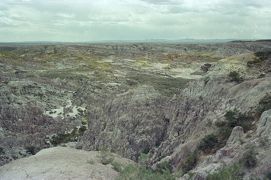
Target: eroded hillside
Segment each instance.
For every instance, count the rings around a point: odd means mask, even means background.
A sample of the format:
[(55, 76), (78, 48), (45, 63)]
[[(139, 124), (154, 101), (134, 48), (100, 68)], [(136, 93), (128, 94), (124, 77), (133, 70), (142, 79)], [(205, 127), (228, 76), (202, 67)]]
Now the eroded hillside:
[(270, 156), (271, 146), (270, 126), (271, 92), (271, 52), (271, 43), (267, 41), (255, 42), (233, 42), (217, 44), (167, 44), (149, 43), (121, 44), (39, 45), (22, 45), (4, 44), (0, 46), (0, 164), (3, 165), (13, 160), (35, 154), (42, 149), (57, 146), (69, 146), (74, 148), (95, 151), (102, 151), (107, 150), (137, 162), (154, 170), (160, 170), (164, 168), (169, 171), (178, 179), (197, 179), (216, 178), (223, 173), (246, 179), (254, 176), (262, 178), (267, 177), (271, 172)]

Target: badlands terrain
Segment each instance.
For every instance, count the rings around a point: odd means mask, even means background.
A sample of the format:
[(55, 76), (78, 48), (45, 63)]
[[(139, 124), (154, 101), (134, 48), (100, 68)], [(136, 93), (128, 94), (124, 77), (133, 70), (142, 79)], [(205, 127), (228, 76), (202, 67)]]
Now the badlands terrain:
[(271, 179), (271, 41), (238, 41), (222, 43), (200, 43), (196, 44), (166, 43), (108, 43), (84, 44), (0, 44), (0, 180), (27, 179), (130, 179), (135, 180), (168, 179), (193, 180), (264, 179)]

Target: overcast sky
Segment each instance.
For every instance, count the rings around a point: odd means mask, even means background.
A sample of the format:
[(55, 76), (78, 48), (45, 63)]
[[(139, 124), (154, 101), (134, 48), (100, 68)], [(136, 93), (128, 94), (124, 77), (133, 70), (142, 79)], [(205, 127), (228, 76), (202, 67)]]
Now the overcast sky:
[(123, 40), (173, 39), (174, 40), (187, 38), (202, 39), (256, 39), (271, 38), (271, 0), (0, 0), (0, 41), (66, 41), (73, 42), (78, 41)]

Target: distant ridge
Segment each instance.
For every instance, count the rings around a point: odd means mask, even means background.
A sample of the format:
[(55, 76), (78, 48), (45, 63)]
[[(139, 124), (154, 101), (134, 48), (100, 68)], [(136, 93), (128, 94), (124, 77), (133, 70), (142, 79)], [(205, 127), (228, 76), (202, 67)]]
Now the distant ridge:
[(156, 39), (136, 40), (110, 40), (92, 41), (78, 42), (74, 42), (48, 41), (35, 41), (9, 42), (0, 42), (0, 46), (15, 45), (13, 44), (20, 45), (63, 45), (67, 44), (78, 45), (92, 44), (111, 43), (117, 43), (115, 44), (121, 43), (125, 43), (123, 44), (130, 43), (179, 43), (187, 44), (204, 43), (209, 43), (207, 44), (216, 43), (224, 43), (231, 42), (235, 43), (242, 42), (270, 42), (271, 40), (271, 39), (258, 39), (260, 40), (254, 39), (239, 39), (241, 40), (233, 39), (191, 39), (187, 38), (187, 39)]

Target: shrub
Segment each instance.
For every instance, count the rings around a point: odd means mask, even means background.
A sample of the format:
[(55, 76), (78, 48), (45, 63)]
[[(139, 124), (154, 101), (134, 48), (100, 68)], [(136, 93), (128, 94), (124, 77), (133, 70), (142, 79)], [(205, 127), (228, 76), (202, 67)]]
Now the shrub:
[(147, 161), (149, 157), (149, 154), (145, 153), (141, 153), (138, 159), (138, 162), (143, 165), (146, 164)]
[(230, 80), (230, 81), (240, 83), (244, 80), (243, 79), (240, 74), (236, 71), (231, 71), (233, 72), (230, 72), (228, 76), (229, 76)]
[(254, 53), (257, 58), (261, 61), (263, 61), (267, 59), (271, 56), (271, 51), (270, 50), (268, 51), (261, 51)]
[(6, 154), (5, 153), (4, 148), (0, 147), (0, 155)]
[(190, 154), (184, 162), (182, 166), (182, 169), (183, 173), (186, 173), (191, 170), (196, 166), (198, 159), (198, 151), (194, 151), (194, 152)]
[[(216, 148), (218, 148), (223, 147), (226, 143), (227, 140), (231, 134), (233, 128), (237, 126), (241, 126), (244, 130), (246, 132), (256, 127), (251, 123), (254, 121), (254, 117), (252, 115), (248, 114), (243, 114), (239, 112), (239, 111), (235, 109), (236, 110), (231, 110), (226, 112), (224, 116), (226, 120), (225, 122), (216, 123), (217, 128), (218, 126), (218, 131), (216, 135), (218, 143), (217, 142)], [(211, 137), (210, 140), (212, 140)], [(204, 143), (206, 141), (205, 139)], [(208, 143), (211, 144), (213, 143)], [(207, 147), (209, 146), (204, 146)]]
[(215, 173), (211, 174), (210, 173), (207, 177), (207, 180), (238, 180), (242, 179), (240, 173), (240, 167), (237, 165), (233, 165), (228, 167), (223, 168), (219, 171)]
[(93, 160), (88, 160), (87, 163), (93, 165), (95, 164), (95, 161)]
[(227, 121), (227, 127), (232, 129), (233, 128), (237, 126), (242, 126), (245, 132), (252, 129), (253, 128), (252, 121), (255, 119), (250, 115), (243, 114), (239, 112), (235, 109), (236, 110), (231, 110), (226, 112), (225, 117)]
[(200, 142), (199, 146), (198, 148), (205, 153), (209, 153), (217, 147), (219, 143), (218, 140), (218, 138), (213, 134), (212, 134), (205, 136)]
[(114, 170), (118, 172), (123, 172), (121, 171), (125, 168), (122, 166), (123, 165), (115, 161), (114, 160), (111, 164)]
[(38, 151), (38, 150), (35, 146), (31, 145), (27, 145), (29, 146), (25, 146), (26, 151), (28, 154), (35, 155)]
[(269, 180), (271, 180), (271, 172), (268, 172), (266, 175), (266, 179)]
[(260, 101), (257, 109), (260, 114), (267, 110), (271, 109), (271, 96), (270, 94), (266, 94)]
[(241, 160), (240, 160), (241, 162), (244, 166), (245, 167), (250, 169), (256, 167), (257, 163), (256, 152), (252, 149), (251, 149), (246, 152), (244, 154)]
[(172, 172), (172, 166), (171, 166), (169, 161), (163, 161), (163, 162), (157, 165), (157, 170), (155, 170), (161, 173), (168, 172)]
[(109, 153), (111, 152), (105, 151), (101, 151), (99, 156), (100, 158), (100, 162), (104, 165), (105, 165), (109, 164), (113, 162), (114, 158), (113, 154)]
[(231, 134), (232, 130), (232, 128), (226, 125), (224, 126), (219, 127), (218, 131), (218, 135), (219, 141), (222, 145), (226, 143), (227, 140)]

